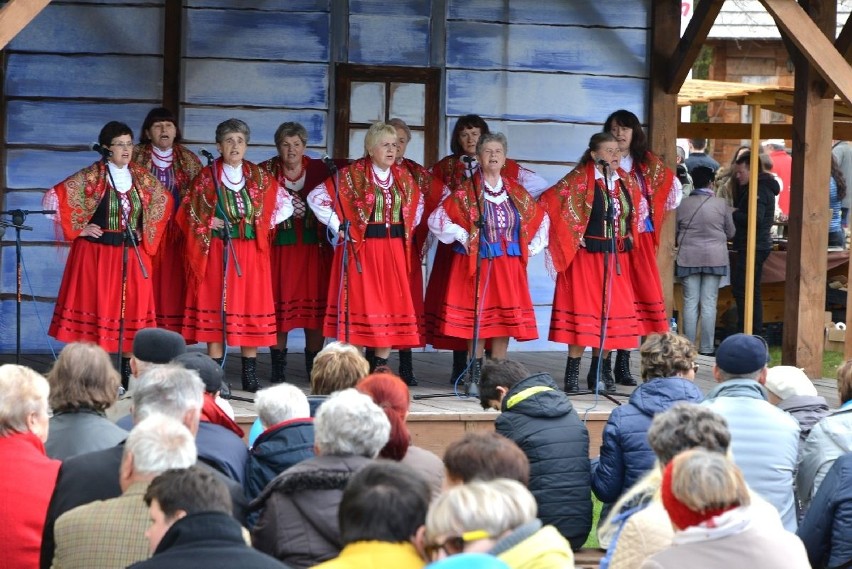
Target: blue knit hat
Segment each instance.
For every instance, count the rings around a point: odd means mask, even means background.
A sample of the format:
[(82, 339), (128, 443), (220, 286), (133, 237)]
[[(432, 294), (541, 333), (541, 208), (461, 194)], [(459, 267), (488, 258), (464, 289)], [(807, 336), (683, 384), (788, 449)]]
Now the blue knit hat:
[(762, 337), (739, 333), (725, 338), (716, 350), (716, 365), (722, 370), (732, 375), (752, 373), (761, 369), (769, 363), (769, 354), (767, 344)]

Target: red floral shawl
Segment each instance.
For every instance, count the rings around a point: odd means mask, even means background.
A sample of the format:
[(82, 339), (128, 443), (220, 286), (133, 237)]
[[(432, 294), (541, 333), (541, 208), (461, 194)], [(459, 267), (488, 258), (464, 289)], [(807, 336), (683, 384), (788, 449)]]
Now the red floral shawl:
[[(59, 211), (58, 218), (63, 237), (69, 241), (76, 239), (89, 223), (105, 193), (108, 186), (107, 166), (102, 160), (81, 170), (55, 186), (50, 191), (56, 194)], [(156, 253), (167, 222), (172, 212), (171, 195), (150, 172), (141, 166), (131, 162), (128, 166), (133, 182), (133, 186), (138, 192), (142, 205), (142, 245), (147, 254), (152, 256)]]
[[(198, 157), (192, 152), (181, 144), (173, 144), (173, 166), (176, 184), (179, 189), (179, 195), (182, 200), (185, 196), (190, 184), (200, 171), (202, 166)], [(152, 143), (135, 145), (131, 161), (142, 166), (151, 173), (152, 169)]]
[(424, 196), (424, 209), (421, 221), (415, 232), (416, 242), (421, 248), (420, 254), (421, 258), (425, 251), (422, 250), (429, 232), (426, 221), (428, 217), (439, 205), (443, 196), (444, 183), (431, 172), (415, 161), (410, 159), (404, 158), (402, 161), (401, 166), (409, 170), (411, 173)]
[[(475, 273), (476, 261), (479, 251), (480, 235), (476, 223), (479, 219), (479, 212), (477, 206), (477, 190), (482, 182), (481, 173), (477, 172), (472, 179), (465, 182), (451, 193), (443, 203), (443, 207), (452, 222), (464, 228), (469, 234), (469, 270), (471, 275)], [(512, 202), (518, 210), (520, 220), (519, 235), (522, 263), (526, 266), (528, 255), (528, 244), (535, 235), (543, 220), (544, 210), (526, 190), (514, 179), (502, 176), (503, 184)]]
[[(539, 197), (539, 203), (549, 215), (550, 223), (548, 253), (556, 273), (565, 272), (579, 249), (581, 239), (585, 234), (593, 205), (595, 186), (595, 166), (592, 160), (583, 165), (579, 165)], [(639, 190), (633, 178), (619, 169), (618, 173), (628, 190), (635, 211), (640, 200)], [(635, 237), (638, 231), (638, 215), (634, 214), (630, 237)]]
[[(334, 199), (334, 177), (327, 179), (325, 185), (335, 211), (342, 223), (344, 215), (351, 223), (351, 235), (355, 242), (356, 249), (363, 247), (365, 231), (373, 212), (375, 199), (372, 166), (372, 161), (368, 156), (355, 161), (339, 171), (338, 184), (343, 211), (340, 211), (340, 203)], [(411, 262), (411, 248), (417, 210), (420, 198), (425, 192), (408, 168), (395, 164), (390, 167), (402, 200), (401, 211), (404, 227), (404, 239), (407, 265)]]
[[(651, 208), (654, 229), (653, 236), (655, 248), (659, 247), (660, 232), (662, 228), (665, 216), (669, 213), (665, 207), (674, 179), (674, 172), (665, 166), (660, 158), (651, 152), (646, 153), (646, 162), (638, 165), (640, 171), (643, 177), (648, 193), (648, 198)], [(634, 169), (638, 166), (634, 162)]]
[[(215, 216), (215, 210), (218, 200), (212, 171), (209, 166), (203, 168), (197, 177), (193, 180), (177, 214), (177, 222), (186, 236), (186, 267), (188, 284), (194, 293), (205, 278), (211, 241), (211, 224)], [(251, 221), (254, 227), (256, 236), (255, 242), (259, 251), (267, 251), (269, 247), (271, 218), (276, 205), (278, 183), (267, 172), (250, 162), (243, 160), (243, 173), (246, 181), (247, 191), (256, 214)], [(217, 176), (221, 175), (222, 160), (218, 158), (213, 165)], [(221, 191), (229, 191), (226, 187), (221, 187)]]

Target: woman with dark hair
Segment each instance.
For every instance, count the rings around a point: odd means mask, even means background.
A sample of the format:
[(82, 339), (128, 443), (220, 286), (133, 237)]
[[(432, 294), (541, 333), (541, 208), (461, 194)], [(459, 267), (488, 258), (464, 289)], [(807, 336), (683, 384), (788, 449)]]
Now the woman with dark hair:
[[(467, 360), (466, 343), (462, 339), (447, 337), (440, 332), (441, 325), (439, 311), (445, 304), (445, 295), (449, 285), (449, 267), (453, 257), (452, 245), (438, 243), (425, 296), (425, 304), (426, 342), (438, 349), (453, 349), (453, 369), (450, 383), (454, 384), (466, 368)], [(442, 159), (431, 168), (432, 174), (453, 192), (464, 182), (471, 179), (480, 166), (477, 157), (477, 144), (481, 136), (489, 134), (490, 130), (484, 119), (477, 115), (471, 114), (459, 117), (452, 132), (450, 144), (452, 154)], [(512, 159), (507, 158), (500, 175), (516, 180), (536, 199), (548, 186), (547, 181)], [(427, 204), (426, 215), (429, 216), (444, 196), (440, 196), (438, 200)]]
[[(53, 187), (44, 196), (44, 209), (57, 210), (53, 218), (65, 239), (72, 242), (49, 331), (50, 336), (64, 342), (85, 341), (95, 343), (109, 352), (122, 352), (122, 381), (126, 382), (130, 374), (129, 361), (134, 337), (140, 329), (156, 326), (152, 279), (144, 279), (136, 257), (131, 251), (126, 267), (126, 281), (123, 281), (123, 245), (129, 246), (125, 223), (135, 235), (141, 260), (150, 276), (152, 270), (151, 259), (157, 252), (173, 209), (171, 195), (149, 171), (130, 160), (133, 147), (131, 128), (123, 123), (111, 121), (102, 128), (98, 138), (99, 144), (110, 151), (109, 159), (92, 164)], [(124, 325), (123, 345), (119, 346), (120, 327)]]
[[(491, 355), (496, 359), (506, 359), (510, 336), (522, 341), (537, 339), (538, 335), (526, 269), (528, 257), (537, 254), (546, 246), (549, 221), (535, 200), (517, 180), (504, 174), (507, 150), (507, 139), (500, 133), (490, 133), (479, 137), (477, 145), (477, 156), (481, 165), (471, 178), (455, 188), (429, 218), (429, 228), (440, 242), (452, 245), (453, 254), (448, 271), (448, 283), (443, 306), (438, 309), (441, 334), (467, 340), (470, 356), (477, 359), (471, 372), (477, 384), (486, 338), (491, 340)], [(477, 262), (481, 262), (478, 284), (476, 278)], [(478, 344), (473, 346), (474, 332), (478, 332)], [(478, 315), (479, 331), (473, 328)]]
[[(172, 215), (176, 212), (192, 181), (201, 169), (201, 163), (194, 153), (180, 143), (181, 135), (174, 113), (161, 107), (150, 110), (143, 123), (139, 143), (133, 150), (132, 161), (150, 171), (171, 194), (173, 202)], [(162, 244), (153, 260), (154, 270), (152, 275), (156, 314), (157, 326), (177, 332), (181, 330), (185, 304), (186, 286), (184, 272), (184, 237), (173, 217), (166, 228)]]
[(277, 342), (270, 350), (272, 369), (271, 383), (285, 382), (288, 332), (297, 328), (303, 328), (305, 337), (305, 362), (307, 374), (310, 378), (314, 359), (323, 346), (322, 324), (326, 306), (330, 269), (333, 252), (325, 237), (325, 226), (320, 223), (306, 202), (308, 193), (329, 176), (329, 170), (322, 161), (305, 156), (308, 134), (304, 126), (293, 121), (280, 124), (274, 135), (278, 155), (259, 164), (260, 168), (270, 173), (289, 194), (294, 206), (294, 216), (278, 224), (274, 232), (270, 251), (277, 332)]
[[(281, 190), (273, 177), (253, 163), (243, 160), (250, 137), (249, 127), (241, 120), (229, 119), (216, 126), (217, 149), (222, 156), (211, 165), (205, 167), (193, 182), (178, 214), (178, 221), (186, 236), (187, 305), (182, 330), (187, 341), (208, 342), (208, 355), (221, 364), (224, 358), (223, 325), (227, 344), (240, 347), (242, 355), (242, 389), (257, 392), (256, 361), (257, 347), (275, 345), (275, 321), (269, 253), (270, 231), (294, 212), (288, 192)], [(243, 277), (237, 275), (234, 257), (239, 263)], [(232, 244), (234, 256), (228, 250), (228, 241)], [(222, 272), (227, 261), (227, 276)], [(230, 232), (226, 235), (225, 218)]]
[[(620, 166), (635, 183), (639, 190), (639, 199), (634, 205), (637, 216), (638, 233), (635, 237), (633, 254), (628, 256), (631, 267), (631, 280), (634, 291), (636, 313), (635, 317), (639, 324), (641, 335), (668, 330), (668, 322), (656, 256), (659, 245), (659, 233), (667, 213), (677, 208), (682, 198), (682, 187), (674, 172), (663, 164), (662, 160), (648, 149), (647, 138), (637, 116), (629, 111), (622, 109), (611, 114), (606, 120), (603, 131), (611, 134), (616, 138), (621, 155)], [(637, 385), (630, 372), (630, 350), (625, 347), (618, 350), (615, 367), (615, 380), (624, 385)], [(607, 359), (603, 372), (609, 374), (610, 363)]]
[(337, 177), (337, 200), (333, 180), (327, 180), (308, 194), (308, 204), (318, 219), (337, 234), (344, 219), (350, 222), (351, 246), (345, 249), (350, 261), (345, 283), (342, 266), (344, 247), (336, 247), (332, 266), (323, 332), (325, 336), (346, 340), (347, 332), (349, 343), (374, 349), (373, 369), (386, 364), (392, 347), (403, 348), (423, 345), (422, 317), (417, 314), (410, 284), (413, 234), (420, 221), (423, 210), (423, 187), (409, 170), (396, 165), (396, 130), (388, 124), (376, 122), (368, 130), (364, 140), (365, 156), (342, 169)]
[[(743, 331), (744, 326), (748, 223), (749, 211), (749, 190), (751, 152), (744, 152), (735, 162), (733, 175), (737, 183), (737, 189), (734, 195), (734, 206), (733, 217), (735, 232), (732, 243), (735, 259), (731, 271), (731, 289), (737, 306), (738, 324), (738, 331)], [(756, 249), (754, 263), (754, 277), (753, 320), (752, 333), (761, 335), (763, 327), (762, 315), (761, 284), (762, 268), (771, 251), (772, 239), (770, 231), (774, 220), (775, 203), (780, 187), (774, 176), (766, 171), (762, 160), (758, 160), (756, 215)]]
[(125, 440), (128, 433), (107, 418), (105, 412), (117, 399), (120, 377), (112, 365), (108, 354), (98, 346), (90, 343), (76, 342), (64, 347), (47, 376), (50, 387), (49, 403), (54, 415), (50, 419), (49, 437), (45, 443), (46, 454), (52, 458), (65, 460), (74, 456), (115, 446)]
[[(635, 207), (639, 199), (635, 183), (619, 166), (619, 146), (614, 136), (605, 132), (593, 135), (577, 167), (544, 193), (538, 200), (550, 217), (550, 230), (548, 256), (557, 275), (551, 320), (549, 340), (568, 344), (568, 358), (564, 380), (565, 391), (570, 393), (579, 391), (579, 369), (581, 356), (586, 346), (593, 346), (592, 366), (587, 377), (589, 390), (596, 387), (598, 362), (604, 360), (602, 378), (606, 391), (615, 391), (615, 383), (611, 375), (607, 373), (610, 350), (633, 347), (642, 333), (636, 316), (631, 274), (633, 265), (630, 261), (637, 232)], [(606, 315), (601, 312), (605, 298), (607, 303)]]
[(829, 224), (829, 247), (834, 247), (845, 248), (846, 241), (846, 237), (841, 225), (841, 214), (842, 202), (846, 195), (847, 191), (847, 182), (845, 179), (836, 159), (832, 155), (831, 165), (830, 188), (830, 194), (829, 198), (832, 215)]
[(440, 495), (443, 483), (444, 473), (443, 461), (432, 452), (413, 445), (406, 421), (409, 412), (410, 402), (409, 389), (399, 377), (385, 373), (374, 373), (360, 380), (356, 386), (358, 391), (367, 395), (385, 412), (390, 423), (390, 434), (388, 442), (379, 453), (379, 457), (407, 464), (422, 474), (429, 483), (433, 499)]

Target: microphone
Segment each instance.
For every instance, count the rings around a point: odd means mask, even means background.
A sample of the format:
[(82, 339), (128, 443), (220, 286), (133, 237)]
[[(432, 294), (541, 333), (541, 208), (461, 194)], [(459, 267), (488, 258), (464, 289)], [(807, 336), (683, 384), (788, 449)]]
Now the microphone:
[(609, 168), (610, 166), (609, 162), (603, 159), (601, 159), (597, 161), (597, 164), (605, 168)]
[(330, 157), (326, 154), (321, 159), (322, 161), (331, 172), (333, 172), (337, 171), (337, 167), (332, 158)]
[(208, 160), (208, 161), (213, 162), (214, 160), (214, 156), (208, 151), (204, 148), (200, 148), (200, 154)]
[(112, 156), (112, 152), (107, 148), (96, 142), (89, 145), (89, 149), (94, 151), (100, 154), (104, 158), (108, 158)]
[(462, 155), (461, 159), (469, 168), (475, 159), (472, 157), (467, 155)]

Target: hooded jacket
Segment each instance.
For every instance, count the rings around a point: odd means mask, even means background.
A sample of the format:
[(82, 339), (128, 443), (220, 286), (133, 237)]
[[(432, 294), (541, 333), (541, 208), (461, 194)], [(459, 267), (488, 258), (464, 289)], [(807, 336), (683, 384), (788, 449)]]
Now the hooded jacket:
[(617, 407), (612, 411), (604, 429), (599, 462), (592, 475), (592, 487), (597, 497), (605, 503), (613, 503), (629, 488), (654, 466), (656, 457), (647, 440), (647, 432), (655, 415), (668, 409), (678, 402), (701, 403), (704, 395), (692, 381), (679, 377), (653, 379), (637, 387), (631, 395), (627, 404)]
[(498, 433), (512, 440), (523, 450), (530, 462), (530, 474), (529, 489), (537, 501), (539, 517), (543, 523), (555, 526), (563, 536), (571, 542), (572, 548), (579, 549), (585, 541), (591, 528), (592, 508), (590, 489), (589, 434), (565, 393), (559, 389), (548, 374), (543, 373), (530, 376), (513, 386), (503, 398), (500, 416), (496, 419), (495, 426)]
[(823, 419), (813, 427), (808, 437), (802, 446), (801, 457), (796, 478), (797, 483), (796, 488), (797, 495), (803, 507), (803, 511), (807, 510), (811, 501), (817, 492), (821, 484), (837, 458), (852, 451), (852, 407), (839, 409)]

